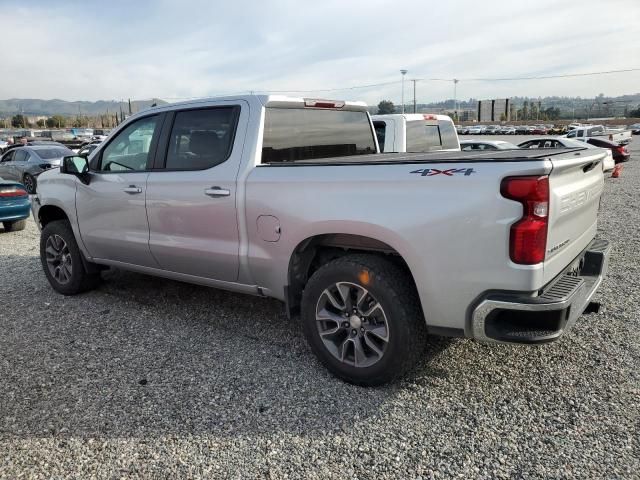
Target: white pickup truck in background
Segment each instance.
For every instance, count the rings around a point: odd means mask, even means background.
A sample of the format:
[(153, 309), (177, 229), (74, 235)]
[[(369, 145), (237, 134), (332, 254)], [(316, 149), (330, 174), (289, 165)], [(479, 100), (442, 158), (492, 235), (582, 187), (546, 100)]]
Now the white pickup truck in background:
[(631, 142), (632, 136), (632, 130), (616, 129), (607, 129), (602, 125), (595, 125), (593, 126), (585, 126), (577, 127), (569, 131), (564, 137), (582, 141), (584, 141), (588, 138), (592, 138), (594, 137), (607, 139), (620, 145), (625, 145)]
[(390, 114), (386, 115), (376, 115), (372, 116), (380, 151), (388, 153), (393, 152), (402, 153), (409, 152), (416, 153), (436, 151), (460, 151), (460, 146), (457, 131), (451, 118), (445, 115), (427, 114)]

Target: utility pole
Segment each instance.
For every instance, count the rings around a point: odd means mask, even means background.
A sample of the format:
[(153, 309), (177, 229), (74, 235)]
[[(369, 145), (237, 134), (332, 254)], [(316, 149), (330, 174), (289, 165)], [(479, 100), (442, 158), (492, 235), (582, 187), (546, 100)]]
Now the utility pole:
[(413, 82), (413, 113), (417, 113), (416, 93), (416, 82), (420, 80), (421, 79), (412, 79), (409, 81)]
[(401, 69), (400, 72), (402, 76), (402, 84), (401, 82), (402, 88), (402, 106), (401, 111), (403, 115), (405, 112), (404, 90), (404, 84), (405, 76), (408, 71), (405, 69)]

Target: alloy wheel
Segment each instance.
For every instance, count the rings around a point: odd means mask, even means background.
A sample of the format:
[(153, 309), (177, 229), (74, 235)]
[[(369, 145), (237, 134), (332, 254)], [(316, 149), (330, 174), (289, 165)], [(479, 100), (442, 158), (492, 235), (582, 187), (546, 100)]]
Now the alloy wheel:
[(324, 290), (320, 296), (316, 306), (316, 322), (319, 334), (327, 350), (340, 362), (360, 368), (369, 367), (381, 360), (385, 353), (389, 342), (389, 329), (386, 315), (381, 305), (371, 293), (361, 285), (348, 282), (338, 282)]
[(26, 189), (29, 194), (34, 194), (35, 192), (35, 181), (31, 175), (26, 174), (23, 180), (24, 185)]
[(54, 234), (47, 239), (45, 247), (46, 259), (48, 269), (52, 277), (59, 283), (63, 285), (69, 283), (72, 277), (72, 258), (67, 244), (61, 236)]

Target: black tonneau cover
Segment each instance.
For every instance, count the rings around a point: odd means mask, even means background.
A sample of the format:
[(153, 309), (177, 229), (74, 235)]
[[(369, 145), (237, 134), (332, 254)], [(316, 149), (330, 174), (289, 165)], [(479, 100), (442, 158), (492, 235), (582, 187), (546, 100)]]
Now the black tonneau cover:
[(499, 162), (519, 162), (551, 157), (558, 155), (572, 153), (580, 156), (582, 151), (589, 150), (591, 154), (593, 150), (586, 147), (577, 147), (573, 148), (545, 149), (518, 149), (491, 151), (439, 151), (420, 153), (385, 153), (325, 158), (321, 159), (298, 160), (287, 162), (281, 162), (266, 164), (272, 166), (319, 165), (346, 165), (369, 164), (402, 164), (425, 163), (468, 163), (492, 161)]

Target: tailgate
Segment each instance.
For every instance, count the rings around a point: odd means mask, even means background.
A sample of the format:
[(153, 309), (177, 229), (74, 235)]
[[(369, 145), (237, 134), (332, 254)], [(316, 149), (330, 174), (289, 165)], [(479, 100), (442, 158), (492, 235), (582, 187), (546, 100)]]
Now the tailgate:
[(584, 151), (569, 156), (551, 157), (553, 168), (549, 178), (550, 195), (549, 216), (549, 226), (547, 240), (547, 249), (544, 267), (544, 282), (550, 281), (574, 260), (588, 245), (596, 234), (599, 205), (604, 183), (602, 164), (605, 158), (605, 153)]

